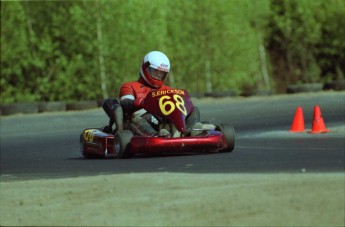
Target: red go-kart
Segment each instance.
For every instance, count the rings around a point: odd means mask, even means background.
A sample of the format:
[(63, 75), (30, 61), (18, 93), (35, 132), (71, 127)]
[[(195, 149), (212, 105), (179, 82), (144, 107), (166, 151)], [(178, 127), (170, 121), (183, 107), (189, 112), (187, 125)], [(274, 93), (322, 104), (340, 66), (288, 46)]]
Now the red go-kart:
[(208, 152), (233, 152), (235, 145), (235, 132), (233, 126), (226, 124), (220, 124), (216, 125), (209, 123), (202, 123), (202, 127), (197, 135), (193, 135), (186, 133), (186, 128), (185, 119), (195, 108), (187, 91), (185, 90), (172, 89), (168, 90), (153, 91), (146, 96), (144, 107), (145, 110), (160, 119), (159, 125), (159, 129), (166, 128), (170, 133), (170, 137), (150, 136), (140, 135), (131, 130), (131, 124), (129, 120), (123, 113), (122, 108), (118, 101), (114, 100), (115, 105), (112, 114), (107, 113), (110, 118), (110, 126), (115, 122), (115, 129), (109, 131), (109, 126), (101, 129), (93, 128), (88, 128), (83, 130), (80, 136), (80, 147), (82, 155), (86, 158), (106, 158), (110, 157), (125, 158), (129, 158), (136, 154), (154, 154)]

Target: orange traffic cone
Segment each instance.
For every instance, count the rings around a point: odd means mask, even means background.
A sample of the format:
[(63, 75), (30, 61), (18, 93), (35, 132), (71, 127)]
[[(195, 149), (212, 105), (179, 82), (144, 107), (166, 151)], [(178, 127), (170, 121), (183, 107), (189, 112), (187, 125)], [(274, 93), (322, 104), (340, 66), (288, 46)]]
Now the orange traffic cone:
[(298, 132), (303, 132), (305, 131), (304, 120), (303, 110), (302, 107), (297, 107), (294, 118), (292, 123), (291, 128), (289, 131), (289, 132), (300, 133)]
[(330, 132), (331, 131), (327, 129), (324, 122), (323, 118), (321, 114), (321, 111), (319, 106), (314, 106), (314, 112), (313, 119), (312, 130), (308, 132), (313, 134), (322, 133)]

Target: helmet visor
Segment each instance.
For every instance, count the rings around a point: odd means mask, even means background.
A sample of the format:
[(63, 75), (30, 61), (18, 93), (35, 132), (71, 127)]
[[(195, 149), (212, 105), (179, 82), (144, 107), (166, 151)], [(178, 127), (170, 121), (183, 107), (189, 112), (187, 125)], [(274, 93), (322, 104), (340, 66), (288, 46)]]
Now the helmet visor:
[(157, 69), (151, 68), (153, 67), (148, 67), (148, 71), (151, 77), (154, 79), (161, 81), (165, 81), (165, 80), (167, 76), (168, 72), (162, 71)]

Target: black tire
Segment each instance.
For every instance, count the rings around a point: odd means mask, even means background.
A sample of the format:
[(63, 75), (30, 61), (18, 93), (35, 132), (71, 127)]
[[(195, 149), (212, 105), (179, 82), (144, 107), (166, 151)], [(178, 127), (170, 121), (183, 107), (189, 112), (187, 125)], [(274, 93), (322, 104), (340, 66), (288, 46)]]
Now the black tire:
[(305, 92), (315, 92), (322, 91), (323, 89), (323, 84), (319, 83), (307, 83), (303, 84), (292, 84), (288, 85), (287, 89), (287, 93), (289, 94)]
[(38, 103), (38, 112), (48, 112), (65, 111), (66, 109), (66, 103), (64, 102), (56, 101), (54, 102), (42, 102)]
[(231, 152), (234, 150), (235, 144), (235, 132), (234, 128), (230, 125), (226, 124), (220, 124), (216, 126), (216, 130), (222, 132), (224, 138), (225, 138), (227, 145), (228, 146), (224, 149), (219, 151), (222, 152)]
[(36, 103), (17, 103), (13, 104), (9, 104), (1, 105), (1, 114), (4, 115), (21, 114), (19, 113), (25, 114), (29, 114), (38, 113), (38, 104)]
[(130, 150), (130, 146), (131, 138), (133, 137), (133, 133), (131, 131), (127, 130), (122, 130), (124, 131), (117, 131), (115, 135), (115, 152), (117, 156), (117, 158), (121, 159), (130, 158), (132, 155)]
[(84, 110), (98, 108), (97, 103), (96, 101), (91, 100), (89, 101), (81, 101), (77, 102), (69, 103), (66, 104), (66, 110)]
[(326, 90), (332, 89), (336, 91), (345, 90), (345, 79), (341, 80), (335, 80), (331, 82), (325, 83), (323, 89)]

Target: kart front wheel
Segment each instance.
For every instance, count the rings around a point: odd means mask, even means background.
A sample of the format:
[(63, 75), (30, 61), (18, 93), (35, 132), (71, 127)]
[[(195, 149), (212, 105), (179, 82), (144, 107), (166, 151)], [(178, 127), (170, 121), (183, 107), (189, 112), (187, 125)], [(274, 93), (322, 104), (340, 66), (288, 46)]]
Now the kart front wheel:
[(131, 138), (133, 137), (133, 133), (132, 132), (128, 130), (123, 130), (125, 131), (117, 131), (115, 135), (115, 152), (117, 156), (117, 158), (121, 159), (130, 158), (131, 156), (130, 146)]
[(219, 151), (222, 152), (231, 152), (234, 150), (235, 144), (235, 132), (234, 128), (230, 125), (226, 124), (220, 124), (216, 126), (216, 130), (222, 132), (223, 136), (225, 139), (227, 146), (225, 149)]

